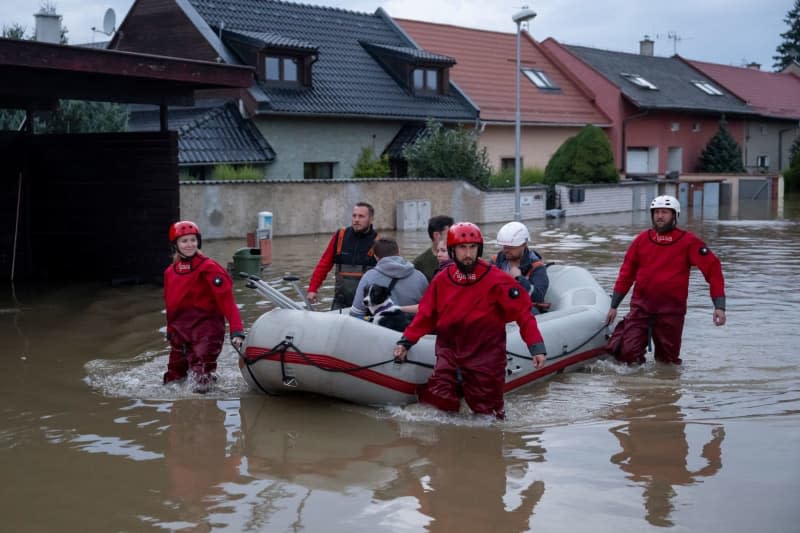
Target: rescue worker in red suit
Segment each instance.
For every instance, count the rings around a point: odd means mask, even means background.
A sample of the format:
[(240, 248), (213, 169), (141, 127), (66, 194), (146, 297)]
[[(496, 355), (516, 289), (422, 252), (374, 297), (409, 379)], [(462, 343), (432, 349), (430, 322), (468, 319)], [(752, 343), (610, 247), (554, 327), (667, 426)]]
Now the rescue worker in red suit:
[(310, 303), (318, 302), (317, 292), (331, 269), (335, 266), (335, 283), (334, 296), (331, 309), (342, 309), (352, 305), (360, 279), (366, 271), (376, 266), (377, 261), (373, 254), (372, 247), (378, 236), (372, 225), (374, 214), (373, 206), (365, 202), (359, 202), (353, 208), (350, 227), (337, 230), (331, 238), (326, 249), (321, 256), (311, 276), (306, 296)]
[(435, 331), (437, 335), (435, 348), (436, 360), (435, 368), (426, 385), (418, 391), (419, 400), (446, 411), (458, 411), (460, 407), (459, 384), (469, 408), (476, 413), (493, 415), (500, 419), (504, 418), (504, 389), (506, 366), (506, 322), (517, 321), (522, 338), (528, 346), (535, 368), (541, 368), (545, 362), (545, 346), (534, 317), (530, 314), (531, 302), (529, 295), (516, 281), (501, 270), (480, 259), (484, 240), (478, 227), (467, 221), (452, 225), (448, 232), (448, 253), (454, 261), (435, 276), (419, 304), (419, 311), (395, 347), (394, 356), (397, 361), (404, 361), (410, 348), (424, 335)]
[(200, 252), (201, 236), (198, 226), (190, 221), (178, 221), (170, 227), (169, 238), (175, 253), (173, 263), (164, 271), (164, 290), (167, 319), (167, 337), (171, 346), (168, 367), (163, 379), (165, 383), (184, 379), (190, 369), (195, 377), (195, 392), (205, 393), (213, 381), (219, 355), (222, 349), (225, 333), (225, 318), (230, 323), (231, 343), (238, 348), (244, 337), (242, 321), (233, 296), (232, 281), (226, 271), (217, 263)]
[(618, 360), (630, 364), (642, 364), (645, 360), (645, 353), (650, 337), (653, 341), (655, 360), (667, 363), (681, 364), (680, 353), (682, 332), (687, 305), (690, 270), (692, 266), (697, 266), (709, 284), (714, 309), (712, 318), (715, 325), (722, 326), (726, 322), (724, 280), (720, 261), (697, 235), (677, 227), (681, 204), (673, 196), (658, 196), (651, 203), (650, 208), (653, 227), (639, 234), (634, 240), (627, 251), (614, 287), (607, 323), (611, 324), (617, 316), (617, 308), (631, 287), (634, 287), (629, 313), (616, 327), (606, 347)]

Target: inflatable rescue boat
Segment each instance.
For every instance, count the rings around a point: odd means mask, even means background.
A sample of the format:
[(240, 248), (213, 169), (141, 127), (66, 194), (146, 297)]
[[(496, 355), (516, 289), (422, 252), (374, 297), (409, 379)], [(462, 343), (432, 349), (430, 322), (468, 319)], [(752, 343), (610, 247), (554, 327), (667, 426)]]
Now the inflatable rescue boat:
[[(243, 377), (251, 387), (267, 394), (313, 393), (365, 405), (403, 405), (416, 402), (416, 388), (426, 382), (435, 364), (435, 335), (427, 335), (412, 347), (405, 362), (396, 364), (392, 357), (393, 348), (401, 333), (348, 315), (346, 311), (320, 312), (286, 306), (269, 311), (257, 319), (249, 331), (239, 363)], [(557, 373), (574, 371), (603, 356), (607, 330), (605, 322), (611, 299), (587, 270), (576, 266), (552, 265), (548, 267), (549, 285), (547, 300), (551, 305), (549, 311), (535, 318), (546, 345), (547, 361), (544, 367), (536, 369), (515, 323), (507, 323), (507, 361), (505, 389), (507, 393), (551, 377)]]

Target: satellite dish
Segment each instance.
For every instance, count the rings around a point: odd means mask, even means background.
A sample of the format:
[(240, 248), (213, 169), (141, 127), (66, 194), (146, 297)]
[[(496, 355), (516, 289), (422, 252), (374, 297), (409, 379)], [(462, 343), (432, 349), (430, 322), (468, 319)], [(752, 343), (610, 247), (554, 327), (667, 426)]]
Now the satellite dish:
[(113, 8), (108, 8), (105, 13), (103, 21), (103, 30), (106, 35), (110, 35), (115, 32), (116, 17)]

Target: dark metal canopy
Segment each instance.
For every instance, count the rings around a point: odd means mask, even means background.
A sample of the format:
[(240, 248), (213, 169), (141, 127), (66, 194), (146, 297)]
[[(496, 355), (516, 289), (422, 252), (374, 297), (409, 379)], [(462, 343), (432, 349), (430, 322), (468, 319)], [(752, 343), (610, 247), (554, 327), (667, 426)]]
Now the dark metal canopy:
[(0, 108), (37, 109), (53, 109), (59, 99), (67, 99), (167, 105), (193, 105), (194, 91), (204, 89), (234, 89), (251, 87), (253, 80), (253, 68), (127, 52), (0, 38)]

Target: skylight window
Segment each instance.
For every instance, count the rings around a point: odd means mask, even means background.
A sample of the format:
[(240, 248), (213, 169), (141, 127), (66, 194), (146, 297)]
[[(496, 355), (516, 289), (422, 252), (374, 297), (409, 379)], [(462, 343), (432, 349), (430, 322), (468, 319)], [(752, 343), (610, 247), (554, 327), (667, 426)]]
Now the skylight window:
[(526, 77), (540, 89), (558, 89), (559, 87), (554, 84), (545, 73), (543, 70), (526, 68), (521, 70)]
[(701, 81), (692, 81), (693, 84), (699, 89), (708, 95), (719, 96), (723, 95), (723, 93), (713, 85), (707, 82)]
[(658, 90), (657, 86), (641, 76), (637, 74), (621, 73), (621, 75), (637, 86), (643, 88), (650, 90)]

